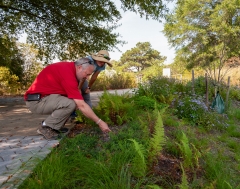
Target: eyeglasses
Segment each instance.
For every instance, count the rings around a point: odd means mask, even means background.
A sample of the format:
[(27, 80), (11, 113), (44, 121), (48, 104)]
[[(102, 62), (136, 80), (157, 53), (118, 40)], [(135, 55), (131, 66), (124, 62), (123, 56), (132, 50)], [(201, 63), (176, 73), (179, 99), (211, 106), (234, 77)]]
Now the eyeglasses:
[(110, 57), (104, 54), (99, 54), (102, 55), (105, 59), (110, 60), (111, 58)]
[(91, 60), (88, 61), (80, 64), (80, 65), (87, 64), (89, 64), (94, 65), (93, 61), (89, 61)]

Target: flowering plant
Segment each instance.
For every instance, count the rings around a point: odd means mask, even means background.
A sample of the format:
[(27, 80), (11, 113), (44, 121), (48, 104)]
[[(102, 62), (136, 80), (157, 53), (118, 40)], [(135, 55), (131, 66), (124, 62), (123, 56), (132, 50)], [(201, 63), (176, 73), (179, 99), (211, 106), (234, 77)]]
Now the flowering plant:
[(194, 96), (186, 96), (182, 98), (181, 98), (175, 103), (176, 105), (176, 115), (180, 118), (185, 118), (189, 121), (196, 124), (200, 119), (201, 121), (201, 116), (202, 118), (207, 111), (208, 113), (208, 108), (203, 101), (204, 100), (200, 97)]

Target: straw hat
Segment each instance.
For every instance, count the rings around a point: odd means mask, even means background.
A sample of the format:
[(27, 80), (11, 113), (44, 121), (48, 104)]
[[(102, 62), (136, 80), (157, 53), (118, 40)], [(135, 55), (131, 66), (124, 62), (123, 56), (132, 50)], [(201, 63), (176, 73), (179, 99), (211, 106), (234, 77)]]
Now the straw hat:
[(104, 50), (100, 50), (97, 54), (92, 54), (91, 57), (95, 60), (101, 61), (107, 63), (111, 68), (112, 66), (111, 62), (110, 64), (110, 59), (108, 51)]

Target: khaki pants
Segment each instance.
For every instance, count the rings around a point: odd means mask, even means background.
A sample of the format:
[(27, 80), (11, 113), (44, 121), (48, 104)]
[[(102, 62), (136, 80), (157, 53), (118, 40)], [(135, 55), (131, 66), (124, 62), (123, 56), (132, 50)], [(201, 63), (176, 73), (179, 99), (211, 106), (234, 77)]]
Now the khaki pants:
[(26, 101), (27, 108), (33, 113), (38, 114), (50, 114), (46, 119), (45, 121), (46, 125), (56, 130), (58, 130), (62, 127), (63, 127), (67, 120), (71, 114), (76, 108), (76, 104), (75, 104), (74, 100), (68, 98), (57, 94), (53, 94), (48, 96), (47, 96), (38, 101)]

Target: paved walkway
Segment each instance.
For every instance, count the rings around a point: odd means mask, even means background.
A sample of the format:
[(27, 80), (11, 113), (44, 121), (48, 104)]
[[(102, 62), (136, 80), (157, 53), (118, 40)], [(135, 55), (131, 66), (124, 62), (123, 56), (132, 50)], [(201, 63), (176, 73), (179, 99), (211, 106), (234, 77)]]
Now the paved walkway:
[[(16, 132), (17, 127), (19, 118), (17, 115), (21, 111), (27, 111), (26, 110), (26, 106), (24, 110), (23, 110), (24, 106), (23, 98), (16, 99), (16, 105), (21, 103), (21, 106), (16, 106), (13, 112), (8, 113), (4, 112), (4, 107), (8, 105), (9, 103), (5, 101), (5, 103), (0, 99), (0, 160), (0, 189), (14, 189), (18, 187), (29, 175), (38, 163), (46, 157), (50, 153), (53, 148), (59, 144), (58, 140), (47, 141), (40, 135), (38, 135), (36, 131), (38, 122), (40, 121), (39, 116), (38, 117), (28, 112), (30, 118), (26, 117), (26, 122), (31, 121), (31, 125), (26, 123), (25, 128), (24, 126), (25, 132)], [(92, 92), (91, 95), (93, 106), (96, 106), (102, 93), (103, 92)], [(123, 90), (109, 90), (108, 93), (116, 93), (120, 95), (126, 93), (131, 93), (134, 91), (129, 89), (125, 89)], [(69, 123), (68, 128), (73, 126)], [(31, 126), (35, 123), (35, 127), (31, 127)], [(5, 119), (9, 119), (8, 123)], [(28, 124), (31, 128), (27, 128)], [(22, 117), (21, 113), (19, 116)]]
[(56, 140), (50, 141), (45, 140), (42, 136), (15, 136), (13, 137), (0, 137), (0, 188), (8, 189), (13, 188), (17, 188), (27, 177), (32, 171), (36, 164), (43, 159), (50, 153), (52, 148), (60, 142)]

